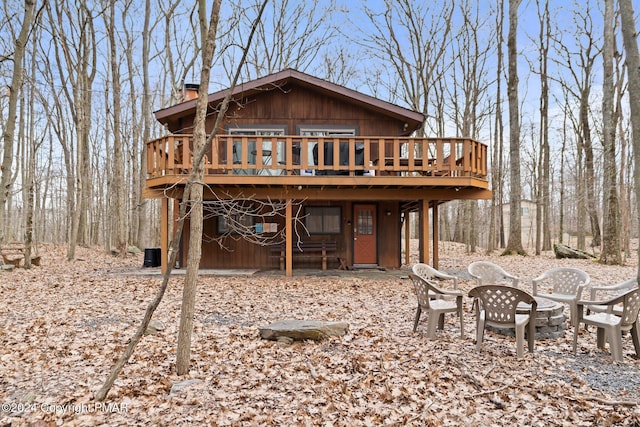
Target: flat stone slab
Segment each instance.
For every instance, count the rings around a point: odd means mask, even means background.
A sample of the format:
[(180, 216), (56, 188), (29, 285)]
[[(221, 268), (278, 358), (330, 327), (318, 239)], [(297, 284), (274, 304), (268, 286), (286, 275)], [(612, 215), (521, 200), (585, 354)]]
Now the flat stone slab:
[(344, 322), (331, 322), (312, 320), (282, 320), (259, 328), (260, 335), (261, 339), (278, 340), (281, 338), (289, 338), (293, 340), (321, 340), (330, 336), (342, 336), (346, 334), (348, 330), (348, 324)]
[(203, 380), (197, 379), (188, 379), (190, 380), (186, 380), (176, 383), (173, 384), (170, 390), (170, 394), (176, 394), (181, 392), (186, 388), (194, 384), (200, 383)]
[(154, 335), (161, 331), (163, 331), (165, 328), (163, 323), (155, 319), (152, 319), (147, 327), (144, 334), (147, 335)]

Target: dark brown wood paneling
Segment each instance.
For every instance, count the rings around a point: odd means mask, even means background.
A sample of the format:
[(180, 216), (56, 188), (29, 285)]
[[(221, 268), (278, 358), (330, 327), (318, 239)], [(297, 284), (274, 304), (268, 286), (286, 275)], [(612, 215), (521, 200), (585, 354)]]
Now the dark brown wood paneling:
[[(357, 126), (361, 135), (377, 136), (384, 135), (396, 136), (402, 133), (404, 123), (381, 114), (355, 105), (299, 85), (288, 84), (283, 87), (264, 91), (252, 97), (245, 98), (232, 105), (222, 126), (221, 130), (228, 126), (239, 126), (251, 124), (281, 124), (287, 126), (289, 134), (295, 135), (297, 125), (324, 125)], [(212, 114), (208, 119), (208, 128), (212, 127), (216, 117)]]
[(382, 202), (379, 204), (378, 217), (378, 247), (379, 265), (388, 268), (399, 268), (401, 265), (400, 253), (401, 255), (401, 228), (399, 206), (397, 202)]
[[(400, 120), (395, 119), (374, 111), (369, 110), (335, 97), (294, 84), (289, 83), (282, 87), (264, 91), (250, 97), (243, 98), (231, 103), (227, 116), (219, 130), (220, 134), (224, 133), (225, 125), (235, 126), (251, 124), (281, 124), (287, 126), (289, 134), (295, 135), (296, 126), (305, 124), (326, 125), (357, 126), (361, 136), (400, 136), (404, 129), (404, 123)], [(193, 115), (178, 119), (166, 121), (168, 130), (173, 133), (193, 133)], [(207, 118), (207, 131), (211, 132), (217, 116), (212, 113)]]
[[(221, 248), (217, 242), (208, 240), (206, 236), (215, 236), (217, 229), (217, 221), (214, 217), (204, 220), (203, 229), (205, 236), (202, 247), (202, 258), (200, 268), (220, 269), (241, 268), (279, 269), (279, 259), (274, 257), (269, 247), (260, 246), (242, 239), (236, 240), (229, 238), (224, 242), (227, 249)], [(399, 255), (400, 251), (400, 238), (399, 215), (397, 203), (381, 203), (378, 208), (379, 256), (378, 265), (389, 268), (396, 268), (400, 267)], [(330, 240), (336, 242), (337, 251), (328, 258), (328, 269), (334, 269), (339, 267), (338, 257), (343, 258), (348, 264), (352, 264), (353, 214), (353, 204), (349, 202), (314, 201), (309, 203), (310, 206), (340, 206), (342, 213), (342, 230), (340, 234), (304, 236), (302, 240)], [(294, 268), (320, 269), (321, 265), (321, 259), (299, 259), (294, 256)], [(189, 237), (189, 226), (186, 220), (183, 235), (181, 265), (185, 267)], [(391, 211), (391, 215), (386, 215), (387, 209)], [(281, 221), (279, 225), (280, 230), (284, 225)]]

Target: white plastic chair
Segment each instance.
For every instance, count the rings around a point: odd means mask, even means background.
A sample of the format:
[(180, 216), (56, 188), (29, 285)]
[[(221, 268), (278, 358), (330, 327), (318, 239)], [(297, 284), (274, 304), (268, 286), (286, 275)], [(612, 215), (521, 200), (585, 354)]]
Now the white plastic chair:
[[(413, 265), (412, 269), (413, 273), (422, 278), (430, 280), (435, 281), (434, 279), (438, 279), (439, 283), (443, 283), (445, 281), (451, 281), (452, 283), (451, 287), (454, 291), (458, 289), (458, 279), (456, 276), (445, 273), (438, 270), (425, 263), (418, 263)], [(437, 294), (431, 297), (447, 299), (451, 300), (456, 298), (454, 296)], [(438, 287), (445, 288), (444, 286), (440, 286)], [(449, 289), (448, 285), (446, 288)]]
[(640, 335), (638, 325), (638, 314), (640, 310), (640, 288), (634, 288), (618, 296), (605, 301), (599, 301), (597, 305), (608, 306), (612, 307), (618, 304), (622, 304), (622, 309), (620, 317), (608, 310), (604, 312), (600, 312), (593, 314), (583, 315), (584, 306), (592, 304), (592, 301), (579, 301), (577, 305), (578, 311), (577, 323), (574, 332), (573, 351), (576, 355), (577, 347), (578, 327), (581, 322), (586, 325), (594, 325), (597, 329), (597, 344), (598, 348), (605, 348), (605, 341), (609, 342), (610, 349), (612, 356), (615, 361), (623, 361), (622, 346), (622, 331), (629, 331), (632, 338), (635, 350), (637, 356), (640, 356)]
[[(590, 301), (606, 300), (620, 295), (632, 289), (638, 288), (637, 278), (635, 278), (610, 286), (590, 286)], [(609, 305), (589, 304), (586, 305), (587, 313), (594, 312), (611, 312), (616, 315), (621, 316), (622, 314), (622, 307), (620, 304), (611, 306)]]
[(478, 261), (471, 263), (468, 267), (468, 272), (475, 280), (478, 286), (487, 285), (509, 283), (513, 286), (518, 288), (519, 278), (507, 272), (498, 265), (487, 261)]
[[(562, 303), (568, 304), (570, 311), (570, 323), (575, 326), (577, 317), (577, 301), (581, 299), (583, 290), (590, 282), (590, 276), (585, 272), (577, 268), (565, 267), (560, 267), (551, 269), (546, 271), (538, 277), (532, 280), (532, 293), (534, 297), (538, 296)], [(543, 285), (551, 285), (552, 289), (550, 293), (540, 292), (539, 287)]]
[[(409, 276), (413, 283), (418, 303), (414, 321), (413, 332), (416, 331), (422, 311), (426, 311), (428, 315), (427, 338), (432, 340), (435, 336), (436, 328), (443, 329), (444, 325), (444, 317), (445, 313), (457, 313), (460, 320), (461, 337), (464, 337), (463, 312), (463, 293), (460, 291), (455, 291), (440, 289), (435, 282), (410, 273)], [(455, 302), (441, 298), (432, 299), (432, 295), (447, 295), (455, 297)]]
[[(529, 353), (534, 351), (535, 333), (535, 323), (537, 303), (531, 295), (524, 291), (511, 286), (497, 285), (485, 285), (472, 288), (468, 295), (475, 299), (476, 308), (477, 338), (476, 346), (479, 353), (483, 340), (485, 327), (490, 326), (498, 328), (508, 328), (515, 329), (516, 341), (516, 357), (522, 359), (525, 335), (525, 328), (528, 324), (527, 336)], [(519, 303), (529, 304), (529, 314), (517, 314)]]

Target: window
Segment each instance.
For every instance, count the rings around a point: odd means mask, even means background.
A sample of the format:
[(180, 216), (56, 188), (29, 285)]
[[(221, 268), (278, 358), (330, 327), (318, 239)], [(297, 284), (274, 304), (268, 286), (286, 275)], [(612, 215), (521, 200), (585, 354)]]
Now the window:
[[(359, 133), (356, 126), (318, 125), (302, 125), (297, 127), (298, 134), (302, 136), (311, 137), (319, 137), (334, 138), (355, 136)], [(316, 142), (310, 141), (313, 147), (308, 150), (309, 154), (308, 160), (309, 164), (319, 165), (318, 151), (323, 150), (324, 165), (333, 165), (333, 157), (334, 145), (328, 143), (319, 148)], [(349, 165), (349, 147), (346, 138), (339, 143), (339, 151), (340, 165)], [(363, 153), (364, 145), (361, 143), (356, 143), (356, 164), (362, 164), (363, 160)], [(332, 171), (318, 171), (317, 174), (331, 174), (348, 174), (348, 171), (342, 171), (338, 172)]]
[(248, 127), (236, 128), (227, 128), (228, 135), (238, 135), (245, 136), (249, 135), (264, 136), (277, 136), (285, 134), (285, 130), (283, 126), (270, 127), (266, 126), (255, 127), (247, 126)]
[(527, 207), (521, 207), (521, 215), (522, 217), (526, 217), (529, 216), (529, 208)]
[(255, 217), (251, 215), (233, 214), (229, 217), (221, 216), (217, 216), (217, 233), (220, 234), (230, 233), (239, 234), (245, 234), (250, 231), (252, 231), (255, 223)]
[(305, 210), (305, 226), (310, 234), (337, 234), (341, 233), (341, 207), (307, 207)]
[[(244, 125), (241, 127), (232, 128), (228, 127), (226, 131), (229, 135), (242, 136), (276, 136), (285, 135), (287, 127), (279, 125), (274, 126), (264, 125), (253, 126), (251, 125)], [(233, 143), (233, 162), (238, 165), (242, 160), (242, 143), (239, 141)], [(248, 150), (247, 158), (249, 164), (255, 164), (256, 143), (255, 141), (249, 141), (247, 146)], [(271, 150), (271, 144), (265, 141), (262, 148), (264, 150)]]
[(344, 126), (324, 126), (320, 125), (318, 126), (298, 126), (298, 134), (302, 136), (317, 136), (322, 137), (345, 136), (357, 136), (357, 129), (352, 126), (342, 127)]
[(370, 210), (359, 210), (357, 218), (357, 234), (362, 235), (373, 235), (373, 212)]

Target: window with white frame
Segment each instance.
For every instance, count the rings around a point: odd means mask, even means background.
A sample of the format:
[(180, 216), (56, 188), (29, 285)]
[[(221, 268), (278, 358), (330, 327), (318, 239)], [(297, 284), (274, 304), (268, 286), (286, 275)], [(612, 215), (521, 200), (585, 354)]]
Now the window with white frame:
[(285, 134), (285, 126), (266, 127), (262, 126), (253, 127), (249, 126), (242, 126), (244, 127), (230, 128), (232, 127), (227, 128), (228, 135), (239, 135), (246, 136), (244, 135), (265, 136), (277, 136)]
[(302, 136), (315, 136), (322, 137), (345, 136), (356, 136), (357, 132), (355, 127), (313, 127), (306, 127), (300, 126), (298, 133)]
[[(358, 134), (358, 130), (356, 126), (319, 125), (301, 125), (297, 127), (298, 135), (309, 137), (326, 137), (355, 136)], [(315, 165), (316, 161), (313, 156), (313, 147), (310, 147), (308, 151), (309, 155), (308, 162)], [(316, 145), (315, 141), (312, 146)]]
[[(244, 125), (237, 127), (228, 127), (226, 130), (227, 134), (235, 136), (280, 136), (286, 134), (286, 126), (280, 125), (269, 126), (267, 125)], [(233, 162), (238, 165), (242, 160), (242, 144), (238, 141), (233, 141)], [(256, 141), (249, 141), (247, 145), (248, 149), (247, 158), (249, 164), (255, 164), (256, 148)], [(272, 150), (272, 146), (267, 142), (263, 142), (262, 153)], [(278, 157), (282, 150), (278, 147)], [(279, 157), (278, 161), (282, 161)]]

